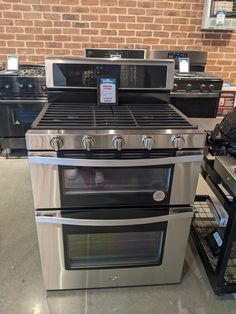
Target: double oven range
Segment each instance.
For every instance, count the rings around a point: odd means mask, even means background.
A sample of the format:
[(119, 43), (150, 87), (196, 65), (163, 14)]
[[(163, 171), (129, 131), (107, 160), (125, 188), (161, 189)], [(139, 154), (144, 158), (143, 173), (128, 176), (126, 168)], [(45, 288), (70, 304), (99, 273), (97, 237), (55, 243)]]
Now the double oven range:
[[(35, 215), (44, 283), (46, 290), (163, 284), (180, 282), (185, 253), (193, 211), (192, 207), (202, 158), (202, 149), (205, 143), (205, 135), (174, 107), (168, 104), (170, 91), (173, 85), (174, 73), (174, 62), (170, 60), (126, 60), (66, 59), (48, 58), (46, 62), (46, 78), (49, 102), (44, 108), (26, 135), (35, 209)], [(97, 105), (97, 78), (100, 76), (116, 77), (119, 81), (118, 96), (118, 105)]]

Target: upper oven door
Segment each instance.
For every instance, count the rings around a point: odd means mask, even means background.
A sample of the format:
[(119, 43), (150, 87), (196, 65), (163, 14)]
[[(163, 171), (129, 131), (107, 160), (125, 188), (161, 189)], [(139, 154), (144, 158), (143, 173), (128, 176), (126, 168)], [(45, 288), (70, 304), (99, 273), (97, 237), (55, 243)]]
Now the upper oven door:
[(86, 152), (80, 152), (69, 152), (61, 153), (59, 158), (55, 152), (35, 153), (30, 153), (29, 159), (30, 165), (35, 208), (74, 208), (96, 206), (125, 206), (129, 205), (134, 206), (141, 205), (187, 205), (192, 203), (194, 199), (202, 155), (197, 155), (175, 156), (171, 153), (160, 151), (153, 151), (148, 159), (143, 157), (139, 154), (147, 154), (147, 151), (139, 152), (138, 156), (132, 151), (125, 153), (126, 159), (114, 159), (113, 155), (118, 153), (113, 151), (101, 152), (90, 152), (88, 157)]

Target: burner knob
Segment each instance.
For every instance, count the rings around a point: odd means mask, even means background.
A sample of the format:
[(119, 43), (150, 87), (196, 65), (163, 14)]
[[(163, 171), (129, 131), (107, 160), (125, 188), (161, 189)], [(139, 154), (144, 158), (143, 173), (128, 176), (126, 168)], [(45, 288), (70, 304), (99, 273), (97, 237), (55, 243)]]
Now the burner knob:
[(144, 137), (143, 140), (143, 144), (145, 149), (150, 150), (152, 150), (154, 143), (155, 143), (153, 138), (148, 136), (149, 137)]
[(215, 87), (213, 84), (210, 84), (209, 87), (209, 91), (212, 92), (214, 91)]
[(204, 84), (203, 83), (200, 87), (200, 88), (201, 91), (205, 91), (206, 89), (206, 85)]
[(186, 91), (191, 91), (192, 89), (192, 85), (191, 84), (187, 84), (186, 87)]
[(10, 87), (9, 83), (8, 85), (7, 83), (4, 87), (6, 88), (4, 89), (9, 89)]
[(41, 87), (43, 91), (47, 91), (47, 89), (46, 85), (42, 85)]
[(29, 89), (33, 88), (33, 85), (32, 84), (28, 84), (28, 88), (31, 88)]
[(57, 151), (64, 145), (64, 141), (63, 138), (56, 136), (58, 137), (53, 137), (50, 141), (50, 146), (56, 151)]
[(123, 146), (125, 145), (125, 140), (121, 137), (117, 136), (119, 137), (115, 137), (113, 140), (113, 144), (115, 148), (119, 151), (121, 151)]
[(183, 137), (179, 136), (174, 136), (172, 139), (172, 144), (174, 147), (175, 148), (180, 150), (184, 147), (185, 141)]
[(93, 138), (89, 136), (85, 136), (82, 140), (82, 144), (84, 148), (88, 151), (90, 151), (94, 145), (95, 142)]
[(178, 89), (178, 84), (175, 83), (173, 86), (173, 91), (177, 91)]

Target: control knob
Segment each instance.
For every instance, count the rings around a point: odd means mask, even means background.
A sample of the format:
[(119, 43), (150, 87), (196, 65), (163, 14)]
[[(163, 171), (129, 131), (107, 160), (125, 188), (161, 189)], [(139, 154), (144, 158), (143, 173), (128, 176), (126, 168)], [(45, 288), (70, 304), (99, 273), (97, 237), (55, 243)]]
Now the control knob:
[(64, 145), (64, 141), (63, 138), (56, 136), (57, 137), (53, 137), (50, 141), (50, 146), (56, 151), (57, 151)]
[(200, 88), (201, 91), (205, 91), (206, 89), (206, 85), (204, 84), (203, 83), (200, 87)]
[(121, 151), (124, 145), (125, 145), (125, 141), (122, 137), (118, 136), (113, 139), (113, 144), (115, 148), (119, 151)]
[(213, 84), (210, 84), (209, 86), (209, 90), (210, 92), (214, 91), (215, 87)]
[(184, 147), (185, 141), (183, 137), (181, 136), (174, 136), (172, 139), (172, 143), (173, 147), (180, 150)]
[(186, 87), (186, 91), (191, 91), (192, 89), (192, 85), (191, 84), (187, 84)]
[(8, 85), (7, 83), (4, 87), (6, 88), (4, 89), (9, 89), (10, 87), (9, 83)]
[(93, 147), (95, 142), (93, 138), (89, 136), (85, 136), (82, 140), (82, 144), (84, 148), (88, 151), (90, 151)]
[(28, 85), (28, 88), (32, 89), (33, 87), (33, 86), (30, 82)]
[(153, 138), (149, 136), (143, 138), (143, 142), (144, 148), (148, 150), (152, 150), (154, 143), (155, 143)]
[(17, 86), (19, 86), (19, 88), (23, 88), (25, 86), (21, 83)]

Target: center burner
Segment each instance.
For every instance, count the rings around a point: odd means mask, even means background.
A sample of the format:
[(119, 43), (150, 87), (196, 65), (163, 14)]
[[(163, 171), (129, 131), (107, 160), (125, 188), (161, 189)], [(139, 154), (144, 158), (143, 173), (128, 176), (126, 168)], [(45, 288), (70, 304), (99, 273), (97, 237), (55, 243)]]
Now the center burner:
[(151, 129), (196, 129), (197, 127), (192, 125), (182, 114), (171, 105), (167, 104), (155, 105), (156, 104), (123, 105), (113, 106), (111, 105), (105, 106), (93, 104), (56, 104), (52, 103), (47, 105), (40, 115), (35, 121), (32, 126), (33, 129), (67, 129), (74, 130), (91, 129), (95, 130), (106, 129), (142, 129), (146, 128)]

